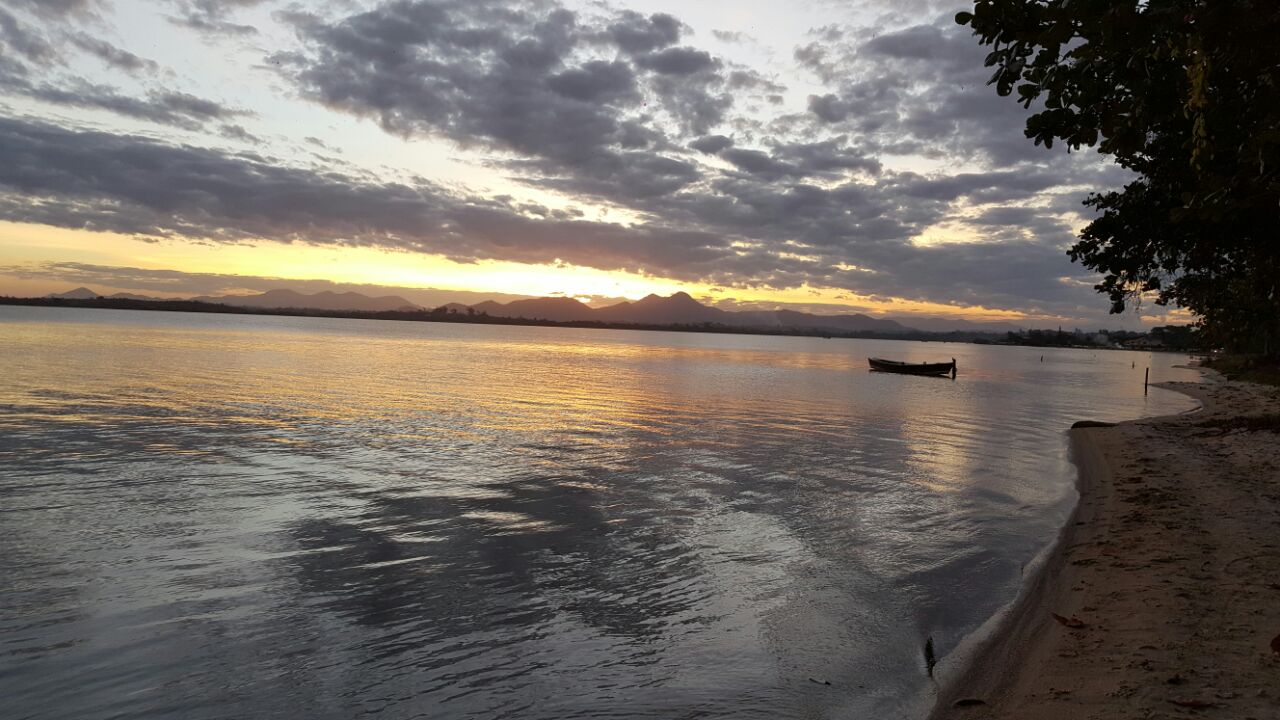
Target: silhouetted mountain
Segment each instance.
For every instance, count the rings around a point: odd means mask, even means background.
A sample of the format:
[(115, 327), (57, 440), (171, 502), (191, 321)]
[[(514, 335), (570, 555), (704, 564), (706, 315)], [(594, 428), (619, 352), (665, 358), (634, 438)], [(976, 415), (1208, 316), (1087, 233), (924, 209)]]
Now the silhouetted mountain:
[(600, 311), (595, 310), (575, 299), (563, 297), (549, 297), (514, 301), (504, 305), (499, 303), (487, 302), (473, 306), (477, 312), (487, 312), (490, 316), (499, 317), (522, 318), (533, 320), (544, 320), (556, 322), (568, 322), (603, 319), (596, 315)]
[(462, 303), (454, 302), (450, 302), (436, 308), (433, 310), (460, 313), (466, 313), (470, 311), (474, 312), (474, 308), (471, 307)]
[[(702, 304), (686, 293), (679, 292), (667, 297), (652, 294), (640, 300), (593, 308), (570, 297), (550, 297), (516, 300), (505, 304), (490, 300), (468, 306), (476, 313), (493, 317), (560, 322), (590, 321), (647, 325), (698, 325), (706, 323), (748, 329), (765, 329), (895, 334), (922, 331), (926, 332), (999, 333), (1018, 330), (1019, 326), (1005, 322), (978, 322), (942, 317), (877, 318), (862, 314), (819, 315), (789, 310), (751, 311), (729, 311)], [(294, 308), (319, 310), (376, 312), (424, 309), (399, 295), (371, 297), (355, 292), (338, 293), (327, 291), (310, 295), (287, 289), (276, 289), (256, 295), (203, 296), (190, 298), (195, 301), (264, 309)], [(90, 301), (100, 296), (92, 290), (80, 287), (63, 293), (51, 294), (45, 297)], [(110, 299), (149, 300), (159, 299), (130, 293), (114, 293)], [(466, 314), (468, 305), (452, 302), (442, 307)]]
[(306, 308), (324, 310), (359, 311), (375, 312), (395, 310), (408, 310), (421, 309), (417, 305), (399, 296), (369, 297), (355, 292), (337, 293), (326, 291), (309, 295), (286, 289), (276, 289), (258, 295), (236, 296), (204, 296), (191, 298), (195, 301), (246, 307), (265, 308)]
[(79, 300), (94, 299), (101, 296), (99, 294), (85, 287), (77, 287), (76, 289), (61, 293), (52, 293), (45, 296), (51, 298), (72, 299)]
[(478, 313), (483, 312), (491, 316), (546, 320), (559, 322), (590, 321), (652, 325), (693, 325), (712, 323), (731, 327), (824, 330), (847, 332), (905, 333), (912, 330), (895, 321), (856, 314), (824, 316), (785, 310), (775, 311), (730, 311), (703, 305), (686, 293), (678, 292), (667, 297), (652, 294), (634, 302), (625, 302), (594, 309), (574, 299), (557, 297), (515, 301), (504, 305), (490, 301), (471, 306)]
[(505, 307), (503, 304), (492, 300), (487, 300), (472, 306), (477, 313), (483, 313), (497, 317), (507, 317), (504, 313)]
[(130, 300), (152, 301), (161, 300), (161, 298), (130, 293), (118, 292), (105, 297), (109, 299)]
[(736, 325), (734, 313), (703, 305), (684, 292), (678, 292), (668, 297), (663, 297), (652, 294), (636, 302), (624, 302), (597, 309), (594, 319), (609, 322), (619, 322), (643, 324), (696, 324), (710, 322)]

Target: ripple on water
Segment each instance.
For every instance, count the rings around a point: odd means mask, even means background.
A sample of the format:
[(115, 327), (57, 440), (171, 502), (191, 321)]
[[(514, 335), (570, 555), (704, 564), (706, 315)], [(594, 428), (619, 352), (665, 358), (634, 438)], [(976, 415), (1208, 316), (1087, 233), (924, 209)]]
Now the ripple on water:
[[(929, 635), (943, 654), (1014, 594), (1024, 564), (1053, 535), (1073, 497), (1063, 429), (1079, 418), (1113, 419), (1189, 408), (1177, 395), (1140, 392), (1140, 374), (1149, 363), (1153, 380), (1176, 379), (1175, 358), (1117, 353), (905, 343), (18, 308), (0, 308), (0, 468), (0, 694), (20, 717), (448, 717), (452, 718), (891, 717), (910, 711), (913, 696), (927, 686), (919, 647)], [(962, 371), (955, 382), (869, 374), (867, 356), (957, 357)]]

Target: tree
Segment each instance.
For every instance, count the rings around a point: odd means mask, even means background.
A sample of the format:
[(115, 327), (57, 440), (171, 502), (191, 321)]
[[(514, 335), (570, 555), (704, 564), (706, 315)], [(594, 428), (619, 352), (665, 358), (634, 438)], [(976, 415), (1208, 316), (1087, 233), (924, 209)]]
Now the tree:
[(1174, 303), (1198, 314), (1208, 336), (1236, 346), (1244, 341), (1274, 351), (1280, 332), (1280, 72), (1280, 1), (1260, 0), (977, 0), (972, 11), (957, 14), (956, 22), (971, 27), (981, 44), (993, 46), (985, 65), (996, 68), (990, 82), (1002, 96), (1015, 93), (1024, 107), (1038, 110), (1026, 122), (1026, 136), (1048, 147), (1060, 140), (1071, 150), (1095, 146), (1138, 176), (1121, 190), (1090, 195), (1084, 203), (1101, 211), (1068, 252), (1072, 259), (1104, 275), (1096, 288), (1110, 298), (1112, 313), (1152, 295), (1159, 305)]

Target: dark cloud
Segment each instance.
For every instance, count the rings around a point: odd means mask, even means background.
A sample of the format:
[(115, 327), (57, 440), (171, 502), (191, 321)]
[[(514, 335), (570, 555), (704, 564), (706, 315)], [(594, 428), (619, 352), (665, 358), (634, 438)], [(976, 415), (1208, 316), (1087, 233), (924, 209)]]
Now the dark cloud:
[(689, 143), (689, 147), (701, 153), (714, 155), (725, 149), (733, 146), (734, 142), (731, 138), (723, 135), (709, 135), (697, 139)]
[(258, 29), (254, 26), (235, 22), (230, 19), (234, 12), (240, 9), (260, 5), (271, 0), (175, 0), (179, 14), (170, 19), (174, 23), (200, 32), (218, 35), (244, 36), (256, 34)]
[(12, 7), (24, 9), (34, 14), (49, 17), (56, 17), (79, 14), (88, 15), (98, 6), (102, 4), (100, 0), (5, 0)]
[(962, 60), (973, 54), (971, 48), (966, 48), (958, 52), (951, 41), (951, 34), (934, 25), (918, 25), (903, 30), (878, 36), (861, 45), (861, 52), (868, 54), (894, 58), (916, 60), (930, 60), (954, 63)]
[(779, 93), (787, 90), (786, 86), (775, 82), (766, 78), (754, 71), (743, 69), (737, 69), (730, 72), (727, 77), (727, 87), (734, 90), (740, 90), (745, 89), (762, 91), (768, 93)]
[(825, 82), (829, 82), (837, 78), (837, 64), (829, 60), (827, 49), (817, 42), (795, 48), (793, 55), (798, 64), (814, 73)]
[(845, 120), (850, 112), (850, 108), (834, 94), (829, 93), (821, 96), (812, 95), (808, 96), (808, 110), (825, 123), (836, 123)]
[(263, 142), (261, 138), (249, 132), (242, 126), (238, 124), (223, 124), (219, 131), (222, 136), (234, 140), (257, 145)]
[(248, 115), (247, 111), (227, 107), (219, 103), (185, 93), (173, 91), (154, 91), (144, 98), (129, 96), (112, 87), (77, 81), (64, 88), (41, 82), (33, 82), (22, 77), (6, 76), (0, 71), (0, 90), (52, 104), (85, 109), (106, 111), (126, 117), (192, 130), (200, 129), (206, 122)]
[(11, 53), (16, 56), (20, 56), (31, 62), (47, 62), (59, 60), (59, 54), (43, 33), (22, 23), (18, 18), (0, 7), (0, 48), (4, 49), (6, 55)]
[(796, 61), (835, 88), (835, 92), (810, 96), (808, 110), (817, 122), (861, 134), (883, 145), (893, 144), (913, 154), (943, 155), (1000, 166), (1024, 162), (1045, 162), (1046, 153), (1025, 140), (1022, 131), (1027, 112), (1008, 99), (999, 97), (985, 85), (990, 71), (983, 66), (984, 49), (948, 16), (934, 23), (921, 24), (865, 38), (853, 33), (842, 33), (833, 40), (810, 43), (795, 50)]
[(172, 146), (136, 137), (74, 131), (9, 119), (0, 119), (0, 155), (9, 161), (0, 167), (0, 185), (10, 191), (0, 199), (0, 217), (9, 220), (161, 237), (174, 236), (229, 242), (259, 238), (381, 247), (435, 253), (462, 260), (496, 259), (541, 263), (561, 261), (597, 268), (659, 271), (710, 262), (727, 252), (727, 240), (709, 233), (650, 224), (630, 227), (573, 220), (544, 209), (539, 219), (501, 199), (461, 198), (431, 184), (376, 183), (354, 176), (289, 167), (273, 159), (252, 154), (228, 154), (201, 148)]
[(820, 142), (800, 142), (779, 145), (775, 150), (776, 155), (802, 168), (805, 176), (821, 176), (848, 170), (865, 172), (873, 175), (880, 173), (882, 166), (879, 160), (862, 151), (845, 146), (846, 138), (841, 136)]
[[(132, 98), (109, 86), (30, 75), (44, 35), (15, 23), (0, 27), (5, 44), (27, 48), (0, 56), (0, 80), (8, 92), (68, 106), (101, 109), (254, 145), (263, 155), (174, 146), (136, 137), (65, 130), (18, 120), (0, 120), (0, 180), (0, 218), (215, 243), (254, 240), (358, 245), (443, 255), (461, 261), (559, 262), (737, 287), (831, 286), (862, 294), (1020, 309), (1075, 308), (1089, 299), (1064, 253), (1079, 198), (1060, 189), (1115, 184), (1115, 173), (1076, 157), (1044, 154), (1021, 137), (1022, 110), (986, 89), (980, 48), (947, 21), (890, 32), (820, 27), (794, 58), (825, 84), (790, 114), (768, 119), (757, 107), (782, 100), (783, 85), (698, 47), (676, 17), (610, 10), (570, 11), (554, 0), (390, 0), (343, 14), (347, 4), (296, 6), (275, 16), (295, 30), (300, 43), (269, 58), (302, 97), (339, 112), (369, 118), (407, 142), (424, 136), (449, 140), (524, 183), (627, 210), (628, 225), (588, 221), (579, 208), (557, 209), (503, 197), (474, 197), (422, 180), (390, 182), (342, 163), (309, 170), (268, 155), (268, 146), (234, 120), (241, 111), (194, 96), (160, 91)], [(183, 23), (198, 29), (237, 22), (235, 11), (258, 2), (175, 1)], [(879, 155), (932, 157), (968, 172), (911, 173), (882, 166)], [(76, 44), (118, 71), (138, 72), (146, 61), (112, 45)], [(929, 245), (938, 226), (965, 228), (978, 242)]]
[(1061, 181), (1061, 177), (1051, 172), (1036, 168), (978, 173), (960, 173), (953, 175), (929, 177), (910, 173), (899, 175), (895, 181), (895, 189), (905, 196), (912, 198), (951, 201), (981, 193), (998, 193), (999, 200), (1009, 200), (1029, 197), (1056, 185)]
[(677, 47), (650, 54), (642, 55), (636, 58), (637, 65), (661, 74), (684, 76), (707, 71), (715, 69), (719, 64), (708, 52), (688, 47)]
[(608, 26), (608, 34), (621, 50), (630, 54), (646, 53), (672, 45), (679, 41), (683, 25), (672, 16), (665, 14), (654, 14), (647, 18), (633, 11), (624, 11), (619, 18)]
[(548, 77), (547, 84), (552, 91), (572, 99), (587, 102), (612, 102), (634, 100), (637, 96), (636, 78), (630, 66), (620, 62), (591, 61), (578, 67)]
[(785, 178), (801, 178), (824, 177), (834, 179), (842, 176), (844, 171), (859, 171), (876, 175), (882, 170), (879, 161), (843, 146), (843, 138), (815, 143), (795, 143), (780, 145), (767, 154), (758, 150), (735, 148), (721, 150), (718, 155), (740, 170), (767, 180), (775, 180)]
[(721, 152), (720, 156), (740, 170), (769, 180), (800, 175), (799, 169), (787, 163), (778, 160), (763, 152), (758, 150), (738, 148), (730, 148)]
[(84, 33), (74, 33), (69, 36), (71, 42), (85, 52), (97, 57), (109, 66), (128, 72), (156, 72), (159, 68), (155, 61), (148, 60), (105, 41)]
[(305, 50), (275, 58), (306, 96), (337, 110), (375, 118), (387, 131), (405, 136), (428, 135), (447, 138), (461, 145), (513, 154), (508, 162), (527, 182), (621, 201), (679, 190), (701, 179), (697, 166), (678, 157), (686, 137), (705, 134), (724, 121), (733, 104), (730, 83), (772, 88), (768, 81), (742, 69), (727, 77), (720, 62), (701, 49), (674, 45), (681, 37), (681, 25), (671, 16), (621, 12), (609, 20), (585, 19), (553, 2), (506, 3), (489, 0), (401, 0), (335, 20), (295, 12), (285, 16), (297, 29)]

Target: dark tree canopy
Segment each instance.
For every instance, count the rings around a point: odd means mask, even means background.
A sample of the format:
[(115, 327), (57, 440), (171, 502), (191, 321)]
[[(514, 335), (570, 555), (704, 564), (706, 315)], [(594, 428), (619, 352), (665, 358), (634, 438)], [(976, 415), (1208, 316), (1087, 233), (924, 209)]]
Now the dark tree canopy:
[(1092, 195), (1084, 202), (1102, 212), (1069, 251), (1071, 258), (1104, 275), (1097, 289), (1110, 297), (1113, 313), (1153, 293), (1158, 304), (1177, 304), (1197, 314), (1208, 336), (1221, 343), (1275, 352), (1280, 333), (1280, 72), (1280, 0), (977, 0), (972, 12), (959, 12), (955, 21), (971, 27), (981, 43), (993, 47), (985, 62), (996, 69), (991, 81), (1001, 95), (1014, 94), (1024, 106), (1038, 110), (1027, 121), (1025, 134), (1039, 144), (1065, 143), (1071, 150), (1093, 145), (1139, 176), (1120, 191)]

